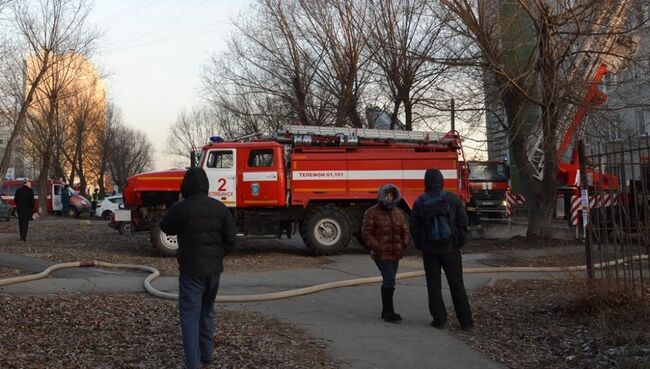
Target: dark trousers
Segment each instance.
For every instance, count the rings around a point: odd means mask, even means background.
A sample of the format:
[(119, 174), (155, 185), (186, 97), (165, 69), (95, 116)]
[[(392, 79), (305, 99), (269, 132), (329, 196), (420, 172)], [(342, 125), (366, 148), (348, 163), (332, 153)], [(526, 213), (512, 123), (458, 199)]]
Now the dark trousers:
[(460, 251), (455, 251), (451, 253), (424, 253), (422, 254), (426, 277), (430, 313), (437, 324), (444, 324), (447, 320), (447, 311), (443, 300), (441, 288), (441, 268), (444, 270), (449, 286), (454, 306), (458, 320), (462, 327), (470, 327), (473, 323), (471, 309), (468, 300), (463, 280), (462, 263), (462, 257)]
[(219, 288), (220, 274), (214, 274), (206, 277), (192, 277), (184, 275), (179, 275), (179, 311), (185, 358), (185, 365), (187, 369), (193, 369), (200, 368), (202, 364), (212, 361), (214, 345), (213, 340), (214, 321), (213, 314), (213, 305)]
[(392, 261), (374, 260), (382, 276), (383, 280), (382, 284), (382, 288), (394, 288), (396, 280), (396, 275), (398, 268), (399, 264), (399, 260)]
[(26, 241), (27, 233), (28, 233), (29, 223), (30, 219), (24, 218), (19, 218), (18, 222), (19, 226), (19, 230), (20, 238), (22, 241)]

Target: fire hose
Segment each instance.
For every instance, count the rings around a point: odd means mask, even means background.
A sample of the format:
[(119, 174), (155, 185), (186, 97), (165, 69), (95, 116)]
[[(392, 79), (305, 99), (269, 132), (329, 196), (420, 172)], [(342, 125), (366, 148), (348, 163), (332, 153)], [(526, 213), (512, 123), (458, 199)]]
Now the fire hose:
[[(46, 277), (51, 273), (60, 269), (87, 267), (112, 268), (140, 270), (152, 273), (144, 279), (144, 287), (147, 292), (156, 297), (166, 299), (178, 299), (178, 294), (163, 292), (158, 290), (152, 286), (152, 282), (160, 276), (160, 272), (155, 268), (148, 266), (129, 264), (119, 264), (100, 261), (82, 261), (80, 262), (69, 262), (52, 265), (41, 272), (36, 274), (0, 279), (0, 287), (38, 280)], [(382, 278), (378, 276), (345, 280), (325, 283), (296, 289), (277, 292), (248, 295), (227, 295), (217, 296), (215, 301), (221, 303), (232, 303), (255, 302), (283, 299), (315, 293), (331, 289), (363, 285), (382, 282)], [(584, 271), (588, 268), (585, 264), (579, 266), (557, 267), (476, 267), (463, 268), (463, 272), (469, 274), (500, 273), (526, 273), (535, 272), (539, 273)], [(593, 269), (599, 269), (632, 261), (647, 260), (649, 255), (641, 255), (626, 259), (621, 259), (595, 264)], [(397, 280), (421, 277), (426, 274), (423, 270), (399, 273), (395, 276)]]

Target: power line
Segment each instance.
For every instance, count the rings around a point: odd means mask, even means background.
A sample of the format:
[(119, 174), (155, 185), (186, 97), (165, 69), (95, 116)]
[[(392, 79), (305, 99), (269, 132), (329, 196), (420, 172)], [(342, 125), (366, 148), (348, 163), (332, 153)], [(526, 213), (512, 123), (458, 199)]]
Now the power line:
[(181, 38), (185, 36), (194, 36), (203, 34), (208, 32), (212, 32), (217, 26), (227, 23), (227, 21), (219, 21), (191, 29), (183, 31), (163, 37), (132, 45), (113, 50), (106, 55), (110, 55), (133, 49), (141, 47), (160, 42), (165, 42), (177, 38)]
[(125, 10), (107, 18), (103, 20), (104, 23), (111, 22), (114, 20), (118, 20), (112, 23), (116, 23), (132, 15), (137, 13), (161, 0), (152, 0), (148, 2), (139, 6), (128, 8)]
[(133, 43), (141, 40), (141, 39), (158, 31), (177, 21), (186, 15), (195, 10), (209, 1), (210, 0), (202, 0), (190, 8), (156, 27), (146, 32), (141, 34), (134, 38), (118, 46), (118, 50), (125, 49), (132, 46)]

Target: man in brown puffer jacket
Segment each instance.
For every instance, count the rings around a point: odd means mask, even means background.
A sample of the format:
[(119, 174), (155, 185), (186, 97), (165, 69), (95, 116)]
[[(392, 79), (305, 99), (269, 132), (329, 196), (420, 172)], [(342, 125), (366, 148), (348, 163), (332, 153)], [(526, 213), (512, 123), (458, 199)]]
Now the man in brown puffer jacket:
[(381, 289), (382, 305), (381, 318), (388, 322), (395, 322), (401, 320), (401, 316), (394, 311), (393, 298), (395, 287), (395, 278), (399, 263), (409, 243), (409, 230), (401, 209), (397, 207), (401, 200), (400, 190), (394, 185), (386, 184), (378, 190), (378, 203), (365, 212), (362, 227), (362, 238), (366, 246), (370, 248), (372, 257), (381, 273), (383, 280)]

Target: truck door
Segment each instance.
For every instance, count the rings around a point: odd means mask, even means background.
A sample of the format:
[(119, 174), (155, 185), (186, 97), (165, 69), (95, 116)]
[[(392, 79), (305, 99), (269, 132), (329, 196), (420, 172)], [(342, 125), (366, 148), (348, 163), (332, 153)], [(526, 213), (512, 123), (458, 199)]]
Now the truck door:
[(229, 207), (236, 207), (236, 149), (216, 149), (208, 152), (204, 167), (210, 183), (208, 195), (222, 202)]
[(61, 192), (62, 194), (63, 189), (63, 185), (59, 184), (53, 184), (52, 187), (52, 208), (53, 212), (58, 212), (62, 211)]
[(241, 187), (239, 190), (240, 207), (271, 207), (284, 206), (285, 202), (284, 182), (284, 167), (282, 151), (280, 147), (274, 148), (249, 148), (247, 155), (246, 162), (240, 175), (241, 179)]

